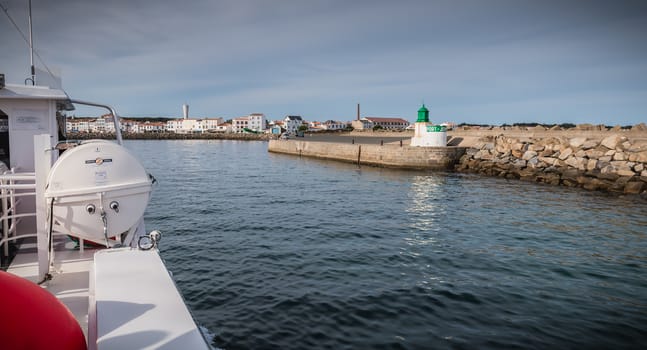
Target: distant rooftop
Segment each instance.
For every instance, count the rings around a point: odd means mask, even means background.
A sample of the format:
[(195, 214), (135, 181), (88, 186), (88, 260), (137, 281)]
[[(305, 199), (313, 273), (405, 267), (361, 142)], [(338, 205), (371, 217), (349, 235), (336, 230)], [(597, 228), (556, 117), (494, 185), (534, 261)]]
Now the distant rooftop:
[(409, 123), (407, 120), (400, 118), (371, 117), (365, 117), (363, 118), (372, 122), (389, 123)]

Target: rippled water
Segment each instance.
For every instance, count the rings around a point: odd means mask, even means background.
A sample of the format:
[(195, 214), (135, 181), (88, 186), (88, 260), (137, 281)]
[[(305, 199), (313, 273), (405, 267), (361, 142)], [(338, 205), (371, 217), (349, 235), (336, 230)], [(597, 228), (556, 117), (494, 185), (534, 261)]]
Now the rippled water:
[(469, 175), (389, 170), (268, 153), (266, 142), (177, 140), (173, 141), (127, 141), (127, 145), (159, 181), (146, 215), (148, 227), (163, 230), (162, 253), (197, 321), (215, 335), (212, 345), (227, 349), (281, 348), (579, 348), (583, 347), (638, 348), (647, 343), (647, 204), (643, 201), (566, 188)]

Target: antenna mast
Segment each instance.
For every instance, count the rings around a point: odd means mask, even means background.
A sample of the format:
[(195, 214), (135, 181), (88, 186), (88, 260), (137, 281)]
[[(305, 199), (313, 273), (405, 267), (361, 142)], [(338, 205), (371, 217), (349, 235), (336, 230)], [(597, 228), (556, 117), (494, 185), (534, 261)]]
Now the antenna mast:
[(29, 0), (28, 4), (29, 20), (29, 36), (30, 54), (31, 74), (31, 78), (27, 78), (26, 80), (31, 80), (32, 85), (35, 85), (35, 77), (34, 56), (33, 44), (32, 23), (32, 11), (31, 0)]

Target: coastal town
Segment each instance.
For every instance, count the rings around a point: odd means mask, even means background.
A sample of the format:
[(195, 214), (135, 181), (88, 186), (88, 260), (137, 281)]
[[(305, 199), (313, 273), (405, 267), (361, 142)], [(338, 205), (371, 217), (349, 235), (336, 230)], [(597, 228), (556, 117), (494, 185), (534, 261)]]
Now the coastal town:
[[(288, 115), (278, 120), (270, 120), (262, 113), (254, 113), (244, 116), (227, 119), (220, 117), (207, 117), (193, 118), (189, 117), (188, 105), (184, 104), (182, 118), (151, 118), (147, 120), (120, 117), (121, 132), (136, 134), (149, 133), (201, 134), (206, 133), (259, 133), (295, 135), (299, 132), (306, 132), (352, 130), (374, 130), (378, 129), (391, 130), (401, 130), (410, 129), (414, 126), (405, 119), (397, 117), (360, 117), (358, 112), (356, 120), (348, 121), (327, 120), (323, 121), (308, 121), (300, 115)], [(115, 132), (112, 116), (108, 114), (98, 117), (69, 117), (66, 122), (66, 131), (72, 133), (111, 133)]]

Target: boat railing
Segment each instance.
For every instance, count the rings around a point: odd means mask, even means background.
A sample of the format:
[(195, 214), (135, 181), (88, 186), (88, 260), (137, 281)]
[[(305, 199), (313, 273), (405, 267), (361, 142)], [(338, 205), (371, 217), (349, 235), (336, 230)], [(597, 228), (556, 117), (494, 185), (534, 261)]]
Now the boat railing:
[(118, 144), (122, 145), (123, 143), (121, 131), (121, 127), (119, 117), (114, 108), (108, 105), (93, 102), (77, 100), (70, 100), (71, 103), (103, 108), (108, 110), (112, 116), (115, 130), (115, 134), (116, 138)]
[(36, 193), (36, 178), (35, 173), (31, 172), (27, 173), (18, 173), (14, 167), (0, 175), (0, 228), (1, 232), (0, 239), (0, 246), (3, 250), (4, 257), (9, 255), (9, 242), (22, 238), (32, 237), (36, 237), (36, 233), (32, 233), (17, 235), (16, 229), (21, 220), (27, 217), (36, 217), (36, 212), (15, 212), (18, 205), (23, 201), (25, 197), (35, 197)]

